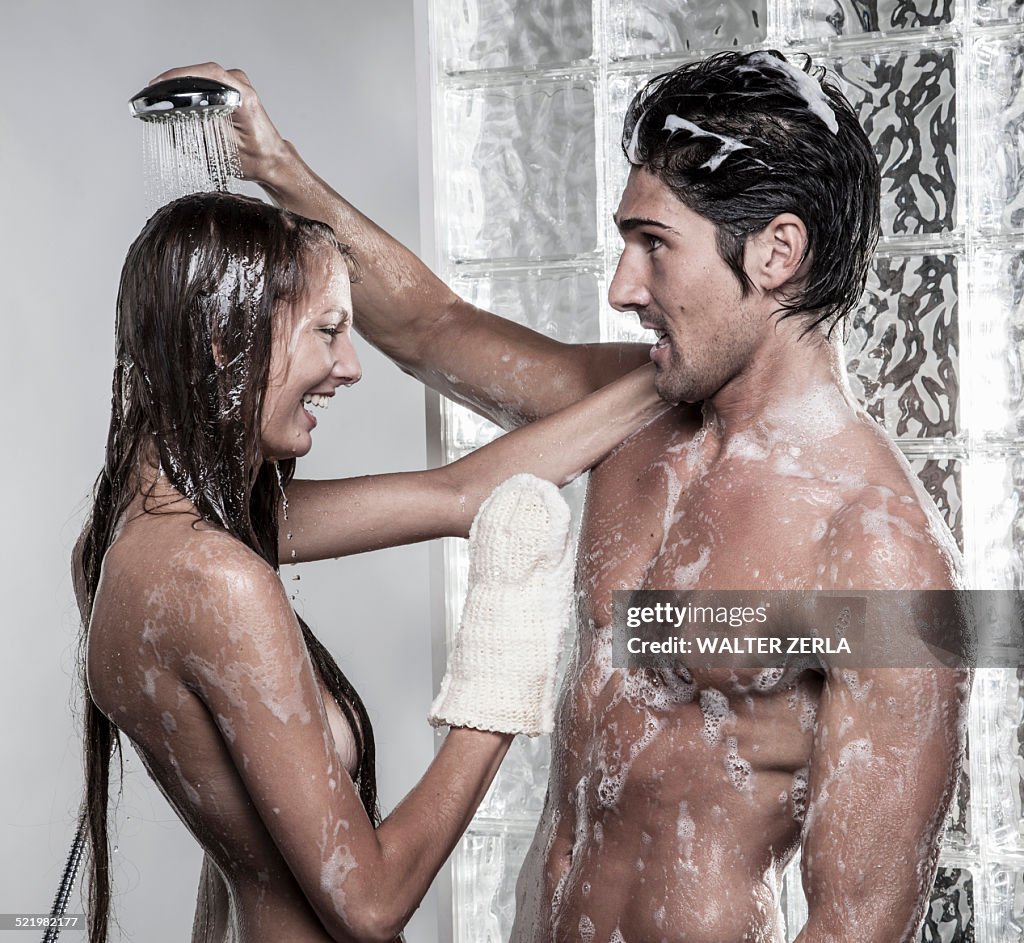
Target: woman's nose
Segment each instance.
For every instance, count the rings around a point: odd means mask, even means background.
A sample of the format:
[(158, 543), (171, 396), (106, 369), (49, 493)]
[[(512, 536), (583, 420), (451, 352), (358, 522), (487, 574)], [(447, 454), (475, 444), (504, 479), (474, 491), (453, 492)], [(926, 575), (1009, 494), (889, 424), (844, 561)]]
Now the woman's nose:
[(339, 385), (351, 386), (361, 379), (362, 371), (358, 356), (350, 337), (346, 335), (339, 343), (340, 348), (335, 359), (332, 375)]

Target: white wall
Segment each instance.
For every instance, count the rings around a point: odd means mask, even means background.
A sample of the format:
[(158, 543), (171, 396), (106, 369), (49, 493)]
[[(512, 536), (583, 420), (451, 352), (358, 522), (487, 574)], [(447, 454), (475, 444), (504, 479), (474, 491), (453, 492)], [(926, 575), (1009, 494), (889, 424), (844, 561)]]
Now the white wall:
[[(179, 0), (162, 6), (149, 0), (4, 0), (0, 17), (0, 188), (3, 339), (0, 343), (3, 437), (10, 447), (4, 477), (3, 656), (0, 660), (4, 774), (0, 783), (0, 913), (47, 911), (70, 839), (81, 782), (78, 730), (71, 713), (77, 625), (66, 564), (83, 515), (85, 497), (100, 466), (109, 412), (113, 311), (119, 270), (126, 250), (144, 221), (140, 126), (128, 117), (126, 100), (164, 68), (212, 59), (247, 70), (277, 123), (321, 174), (413, 248), (419, 235), (412, 2), (408, 0), (246, 0)], [(362, 693), (377, 729), (382, 800), (390, 808), (419, 777), (432, 755), (432, 736), (423, 718), (431, 695), (426, 547), (385, 552), (305, 569), (297, 587), (303, 612)], [(117, 912), (125, 938), (154, 943), (189, 939), (199, 861), (196, 846), (132, 758), (120, 818)], [(318, 427), (316, 449), (299, 470), (317, 477), (424, 466), (423, 391), (363, 344), (364, 382), (340, 398)], [(407, 934), (412, 943), (435, 939), (436, 905), (429, 897)]]

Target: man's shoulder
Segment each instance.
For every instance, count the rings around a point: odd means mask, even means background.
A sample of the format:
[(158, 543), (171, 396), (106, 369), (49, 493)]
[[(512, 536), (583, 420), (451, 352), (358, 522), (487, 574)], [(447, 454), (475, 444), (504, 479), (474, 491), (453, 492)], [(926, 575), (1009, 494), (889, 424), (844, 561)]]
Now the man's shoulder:
[(899, 475), (886, 475), (884, 481), (869, 482), (849, 492), (832, 516), (825, 540), (825, 550), (833, 565), (833, 581), (837, 587), (853, 587), (867, 589), (907, 589), (950, 588), (959, 584), (962, 562), (955, 540), (931, 500), (919, 486)]

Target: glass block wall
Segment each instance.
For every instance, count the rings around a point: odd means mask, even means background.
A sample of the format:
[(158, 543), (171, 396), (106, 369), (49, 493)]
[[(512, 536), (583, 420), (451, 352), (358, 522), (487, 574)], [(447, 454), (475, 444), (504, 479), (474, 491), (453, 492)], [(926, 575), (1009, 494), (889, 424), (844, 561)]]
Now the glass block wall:
[[(833, 71), (870, 135), (882, 169), (883, 240), (846, 344), (852, 384), (870, 412), (895, 437), (964, 549), (973, 587), (1024, 588), (1024, 6), (1020, 0), (442, 0), (427, 0), (431, 53), (436, 269), (459, 293), (480, 305), (568, 341), (641, 339), (636, 322), (609, 309), (605, 294), (621, 246), (611, 219), (628, 170), (618, 144), (623, 113), (634, 91), (651, 75), (720, 49), (765, 47), (810, 54)], [(948, 943), (1024, 941), (1024, 668), (982, 671), (975, 681), (968, 761), (947, 830), (940, 869), (920, 940)], [(543, 801), (548, 762), (546, 742), (519, 739), (454, 858), (452, 877), (454, 939), (460, 943), (505, 941), (511, 925), (515, 879)], [(464, 409), (441, 401), (442, 452), (450, 460), (489, 440), (498, 430)], [(454, 541), (446, 550), (447, 633), (458, 622), (466, 570), (465, 544)], [(795, 862), (787, 877), (783, 907), (792, 940), (805, 912)], [(578, 514), (583, 492), (578, 484), (569, 496)]]

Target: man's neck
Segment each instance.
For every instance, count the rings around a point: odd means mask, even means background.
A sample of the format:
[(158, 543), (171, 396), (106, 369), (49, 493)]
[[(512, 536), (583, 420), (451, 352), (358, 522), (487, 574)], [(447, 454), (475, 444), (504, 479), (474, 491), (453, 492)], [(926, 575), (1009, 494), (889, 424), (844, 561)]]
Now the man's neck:
[(837, 434), (854, 419), (861, 408), (850, 390), (841, 343), (822, 334), (800, 339), (798, 318), (783, 320), (746, 369), (703, 403), (703, 424), (707, 438), (717, 440), (723, 448), (736, 436), (755, 436), (769, 445), (817, 441)]

